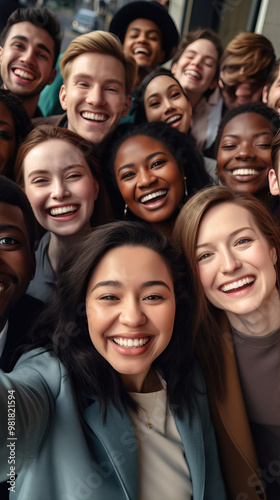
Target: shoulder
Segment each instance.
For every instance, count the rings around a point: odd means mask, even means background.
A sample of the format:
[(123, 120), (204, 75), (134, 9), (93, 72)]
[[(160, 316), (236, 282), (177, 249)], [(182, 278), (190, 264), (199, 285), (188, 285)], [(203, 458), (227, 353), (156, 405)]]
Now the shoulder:
[(25, 387), (29, 386), (34, 389), (38, 389), (43, 386), (49, 390), (55, 399), (61, 391), (61, 387), (68, 374), (67, 370), (64, 366), (53, 354), (42, 349), (38, 348), (22, 355), (16, 364), (10, 375), (14, 382), (18, 381), (19, 385), (23, 384)]
[(34, 118), (32, 119), (32, 123), (34, 127), (45, 124), (64, 127), (65, 124), (67, 120), (67, 113), (65, 113), (58, 115), (54, 115), (47, 117), (40, 117)]

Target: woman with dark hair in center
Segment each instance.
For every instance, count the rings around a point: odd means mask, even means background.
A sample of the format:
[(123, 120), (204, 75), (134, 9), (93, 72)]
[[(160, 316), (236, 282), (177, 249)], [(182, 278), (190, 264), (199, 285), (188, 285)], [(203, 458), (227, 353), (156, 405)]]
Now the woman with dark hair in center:
[(191, 332), (189, 328), (190, 307), (186, 292), (187, 274), (181, 256), (163, 235), (152, 228), (136, 222), (115, 222), (96, 229), (74, 248), (72, 256), (60, 274), (58, 291), (34, 332), (37, 349), (24, 354), (11, 374), (0, 373), (0, 463), (0, 480), (5, 479), (10, 468), (7, 459), (7, 402), (16, 397), (17, 473), (15, 498), (27, 498), (31, 500), (45, 499), (80, 498), (85, 496), (92, 500), (131, 499), (148, 500), (154, 498), (184, 500), (225, 500), (225, 493), (220, 471), (214, 433), (209, 415), (204, 381), (193, 356)]
[(167, 234), (171, 232), (173, 224), (181, 207), (188, 197), (212, 182), (199, 161), (191, 143), (186, 136), (163, 122), (152, 122), (136, 126), (124, 125), (118, 129), (112, 139), (111, 146), (102, 161), (102, 170), (107, 172), (105, 176), (108, 182), (108, 188), (115, 212), (118, 217), (123, 217), (143, 220), (162, 230)]

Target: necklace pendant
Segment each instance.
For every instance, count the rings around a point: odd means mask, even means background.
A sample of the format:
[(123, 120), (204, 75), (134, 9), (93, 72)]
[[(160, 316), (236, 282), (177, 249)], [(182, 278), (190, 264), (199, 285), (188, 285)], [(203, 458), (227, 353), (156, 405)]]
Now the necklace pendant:
[(148, 421), (147, 426), (148, 429), (152, 429), (154, 426), (150, 421), (149, 423)]

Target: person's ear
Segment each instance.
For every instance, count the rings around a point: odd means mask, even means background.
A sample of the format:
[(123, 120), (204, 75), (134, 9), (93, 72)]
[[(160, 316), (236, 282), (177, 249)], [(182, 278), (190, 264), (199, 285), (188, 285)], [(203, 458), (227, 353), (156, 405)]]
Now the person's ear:
[(221, 79), (219, 77), (218, 82), (218, 84), (221, 89), (225, 88), (224, 87), (224, 85)]
[(262, 93), (262, 102), (267, 104), (268, 100), (268, 87), (266, 84), (263, 88)]
[(275, 248), (273, 247), (271, 247), (269, 253), (270, 253), (270, 257), (274, 267), (277, 262), (277, 253)]
[(94, 201), (96, 201), (98, 197), (99, 191), (99, 185), (98, 181), (95, 180), (94, 185), (94, 193), (93, 198), (94, 196)]
[(214, 90), (217, 86), (218, 82), (216, 78), (212, 81), (212, 82), (209, 87), (210, 90)]
[(62, 109), (66, 111), (67, 110), (66, 93), (66, 89), (65, 84), (63, 84), (60, 89), (59, 94), (59, 98)]
[(177, 67), (177, 62), (174, 62), (171, 67), (171, 73), (174, 75), (176, 71)]
[(130, 109), (131, 105), (131, 96), (130, 94), (126, 96), (125, 104), (123, 108), (121, 116), (122, 118), (126, 117)]
[(268, 176), (270, 192), (273, 196), (276, 196), (280, 194), (279, 185), (275, 170), (274, 169), (270, 169)]

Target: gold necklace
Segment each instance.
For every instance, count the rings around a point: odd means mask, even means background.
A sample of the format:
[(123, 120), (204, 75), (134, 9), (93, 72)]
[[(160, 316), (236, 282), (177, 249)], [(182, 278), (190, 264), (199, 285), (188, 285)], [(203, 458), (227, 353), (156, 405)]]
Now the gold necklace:
[(143, 408), (141, 406), (140, 411), (141, 412), (146, 416), (147, 422), (145, 422), (145, 426), (149, 429), (150, 429), (154, 428), (154, 424), (151, 423), (150, 418), (154, 410), (155, 406), (157, 400), (158, 392), (155, 393), (154, 401), (152, 407), (152, 408), (149, 412)]

